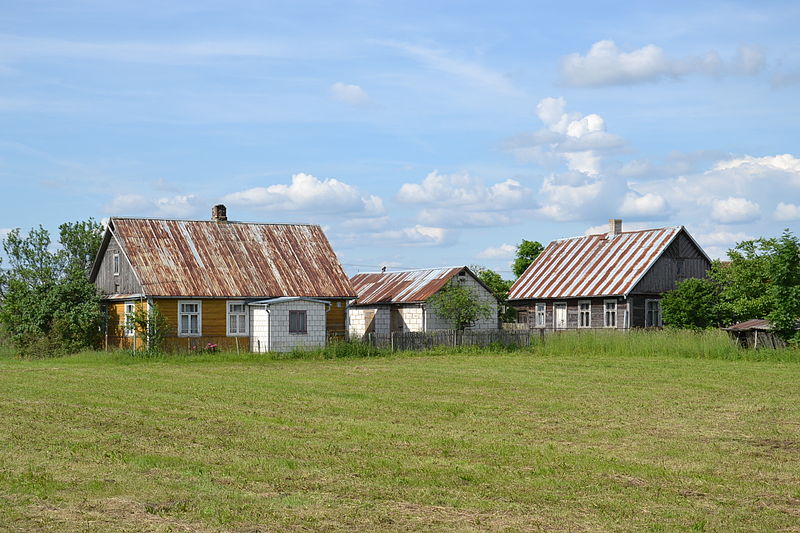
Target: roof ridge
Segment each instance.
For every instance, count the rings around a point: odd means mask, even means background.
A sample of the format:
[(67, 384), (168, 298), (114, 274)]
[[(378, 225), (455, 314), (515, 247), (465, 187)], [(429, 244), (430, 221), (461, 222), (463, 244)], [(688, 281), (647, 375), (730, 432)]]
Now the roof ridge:
[(111, 216), (108, 220), (131, 220), (154, 221), (179, 222), (209, 223), (220, 224), (237, 224), (260, 225), (285, 226), (321, 226), (320, 224), (310, 223), (290, 223), (286, 222), (282, 223), (243, 221), (229, 220), (220, 222), (220, 221), (201, 219), (203, 220), (193, 219), (172, 218), (154, 217), (140, 217), (118, 216)]
[(354, 275), (367, 274), (397, 274), (407, 272), (418, 272), (422, 271), (443, 270), (450, 270), (458, 268), (469, 268), (465, 265), (457, 265), (453, 266), (434, 267), (426, 268), (410, 269), (391, 271), (369, 271), (359, 272)]
[[(624, 234), (639, 233), (653, 231), (659, 231), (667, 229), (672, 229), (679, 230), (684, 226), (680, 225), (675, 226), (666, 226), (655, 228), (640, 229), (638, 230), (622, 231), (618, 234)], [(565, 237), (554, 239), (549, 242), (564, 241), (592, 237), (608, 235), (610, 232), (606, 232), (602, 233), (594, 233), (583, 235), (573, 236), (569, 237)]]

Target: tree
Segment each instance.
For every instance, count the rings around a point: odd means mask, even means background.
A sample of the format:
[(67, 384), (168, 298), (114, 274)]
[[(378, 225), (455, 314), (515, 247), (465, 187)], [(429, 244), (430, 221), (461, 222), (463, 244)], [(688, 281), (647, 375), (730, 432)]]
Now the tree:
[(719, 313), (723, 323), (728, 324), (755, 318), (765, 318), (772, 308), (772, 299), (770, 295), (770, 288), (772, 284), (772, 262), (777, 240), (765, 238), (740, 242), (732, 249), (728, 251), (729, 263), (714, 262), (708, 275), (720, 285)]
[(14, 345), (19, 349), (22, 355), (39, 357), (74, 351), (93, 346), (98, 338), (102, 318), (99, 307), (99, 299), (96, 289), (87, 278), (88, 256), (93, 258), (99, 244), (100, 225), (91, 220), (83, 223), (63, 224), (60, 228), (60, 249), (52, 252), (50, 233), (41, 226), (33, 229), (24, 237), (18, 228), (11, 231), (3, 241), (3, 248), (9, 261), (9, 268), (4, 273), (4, 291), (0, 315), (0, 320)]
[(144, 353), (154, 354), (158, 354), (162, 352), (164, 347), (164, 342), (169, 331), (169, 326), (166, 318), (156, 303), (149, 307), (146, 303), (142, 303), (135, 306), (134, 314), (127, 316), (127, 321), (126, 328), (135, 330), (140, 338), (144, 339), (146, 348)]
[(509, 280), (505, 280), (495, 271), (478, 265), (474, 265), (470, 267), (480, 280), (489, 288), (500, 304), (498, 308), (498, 317), (503, 321), (513, 321), (516, 317), (516, 309), (506, 306), (508, 292), (513, 282)]
[(800, 320), (800, 240), (791, 234), (787, 228), (775, 245), (774, 252), (770, 266), (772, 277), (772, 285), (769, 296), (773, 303), (771, 311), (767, 317), (772, 325), (777, 336), (787, 341), (793, 340), (800, 343), (800, 333), (797, 329), (797, 325)]
[(678, 283), (677, 288), (664, 294), (661, 301), (664, 324), (681, 328), (696, 329), (702, 329), (720, 326), (719, 310), (720, 288), (714, 281), (706, 278), (690, 278)]
[(523, 239), (521, 243), (517, 246), (516, 254), (516, 258), (512, 266), (512, 270), (515, 276), (517, 277), (521, 276), (528, 267), (538, 256), (542, 252), (543, 248), (542, 244), (537, 241), (530, 241)]
[(452, 322), (456, 330), (462, 330), (472, 325), (480, 318), (490, 318), (492, 314), (491, 306), (480, 301), (471, 289), (451, 280), (436, 293), (428, 299), (429, 304), (438, 315)]

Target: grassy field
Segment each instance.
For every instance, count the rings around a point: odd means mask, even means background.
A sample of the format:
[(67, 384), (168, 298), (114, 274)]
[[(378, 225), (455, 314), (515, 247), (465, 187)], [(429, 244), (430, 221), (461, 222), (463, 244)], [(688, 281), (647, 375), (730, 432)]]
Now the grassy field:
[(744, 354), (713, 336), (565, 336), (528, 352), (398, 355), (367, 358), (277, 360), (227, 354), (142, 360), (122, 354), (93, 353), (48, 360), (26, 361), (0, 356), (0, 531), (295, 531), (300, 530), (537, 531), (800, 531), (800, 368), (796, 352)]

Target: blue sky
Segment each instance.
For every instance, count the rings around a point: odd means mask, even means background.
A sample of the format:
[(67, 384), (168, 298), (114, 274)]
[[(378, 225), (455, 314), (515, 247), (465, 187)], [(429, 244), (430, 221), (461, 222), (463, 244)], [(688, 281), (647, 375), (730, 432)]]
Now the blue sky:
[(608, 2), (118, 2), (80, 1), (72, 2), (0, 2), (0, 232), (42, 224), (54, 230), (63, 221), (120, 216), (208, 218), (212, 204), (225, 202), (231, 219), (270, 222), (321, 223), (348, 271), (481, 263), (508, 276), (514, 246), (524, 238), (543, 242), (596, 230), (612, 217), (623, 218), (626, 229), (684, 224), (712, 257), (719, 257), (739, 239), (777, 235), (786, 227), (800, 234), (800, 4), (793, 2), (671, 2), (662, 4)]

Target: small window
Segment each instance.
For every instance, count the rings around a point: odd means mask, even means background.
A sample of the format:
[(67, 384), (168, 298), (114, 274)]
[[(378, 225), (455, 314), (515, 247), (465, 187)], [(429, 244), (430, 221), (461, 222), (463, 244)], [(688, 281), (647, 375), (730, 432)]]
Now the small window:
[(536, 327), (545, 327), (546, 317), (546, 303), (536, 303), (536, 312), (535, 323)]
[(587, 328), (591, 327), (591, 301), (583, 301), (579, 303), (579, 328)]
[(119, 253), (115, 253), (114, 252), (112, 261), (113, 267), (113, 275), (118, 276), (120, 273), (120, 258)]
[(646, 319), (645, 322), (646, 327), (658, 327), (662, 326), (662, 322), (660, 304), (660, 300), (650, 299), (645, 302)]
[(243, 301), (229, 301), (227, 304), (227, 328), (228, 336), (247, 336), (248, 334), (247, 308)]
[(124, 306), (123, 327), (125, 336), (132, 337), (135, 333), (135, 329), (133, 325), (133, 317), (136, 309), (135, 306), (135, 302), (125, 302)]
[(307, 334), (307, 311), (303, 310), (289, 310), (289, 333), (302, 334)]
[(605, 300), (604, 303), (604, 327), (611, 328), (617, 327), (616, 314), (617, 316), (617, 304), (616, 300)]
[(677, 259), (676, 262), (676, 276), (679, 278), (683, 278), (685, 275), (684, 264), (684, 260), (682, 259)]
[(197, 301), (179, 301), (178, 312), (179, 336), (201, 336), (201, 302)]

